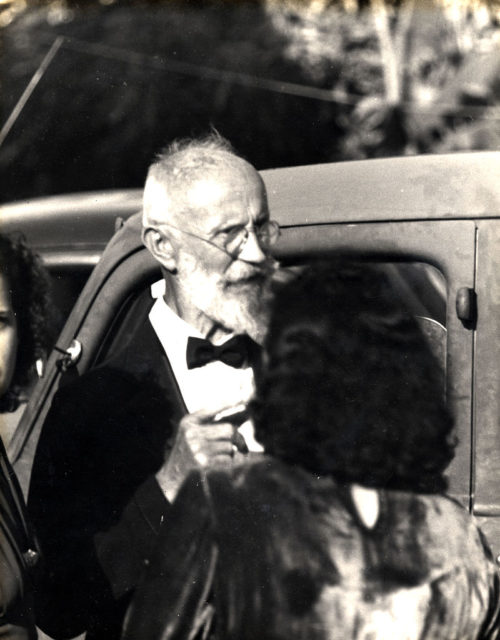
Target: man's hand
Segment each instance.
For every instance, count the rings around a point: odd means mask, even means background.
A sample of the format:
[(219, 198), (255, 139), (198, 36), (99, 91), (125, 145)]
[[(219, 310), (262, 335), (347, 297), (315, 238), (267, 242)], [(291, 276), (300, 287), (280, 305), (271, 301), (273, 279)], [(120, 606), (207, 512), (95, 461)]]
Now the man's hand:
[(156, 474), (157, 481), (168, 500), (172, 503), (183, 481), (190, 471), (197, 468), (228, 468), (234, 464), (236, 454), (239, 458), (243, 455), (236, 450), (240, 445), (234, 419), (230, 415), (226, 418), (220, 418), (220, 414), (226, 413), (229, 409), (213, 411), (201, 410), (184, 416), (180, 422), (175, 443), (166, 462)]

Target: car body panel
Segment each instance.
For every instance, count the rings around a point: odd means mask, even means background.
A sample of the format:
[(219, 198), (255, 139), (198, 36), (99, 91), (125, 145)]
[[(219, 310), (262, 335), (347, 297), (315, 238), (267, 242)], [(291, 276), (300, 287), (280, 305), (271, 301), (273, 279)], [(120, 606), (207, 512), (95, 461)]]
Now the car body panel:
[(498, 185), (500, 177), (500, 154), (493, 152), (382, 159), (318, 165), (262, 171), (268, 192), (270, 209), (280, 223), (293, 225), (332, 222), (348, 222), (452, 218), (473, 218), (499, 214), (500, 200)]
[(477, 236), (478, 252), (476, 286), (478, 313), (477, 329), (475, 333), (474, 358), (474, 405), (475, 471), (476, 485), (474, 491), (474, 511), (479, 515), (500, 516), (500, 378), (498, 373), (500, 366), (500, 220), (490, 220), (477, 222)]
[(3, 233), (21, 231), (34, 249), (40, 253), (49, 267), (81, 265), (96, 265), (105, 246), (115, 231), (117, 218), (126, 219), (141, 208), (142, 200), (142, 190), (122, 190), (124, 191), (94, 192), (82, 194), (71, 194), (18, 202), (0, 206), (0, 225)]

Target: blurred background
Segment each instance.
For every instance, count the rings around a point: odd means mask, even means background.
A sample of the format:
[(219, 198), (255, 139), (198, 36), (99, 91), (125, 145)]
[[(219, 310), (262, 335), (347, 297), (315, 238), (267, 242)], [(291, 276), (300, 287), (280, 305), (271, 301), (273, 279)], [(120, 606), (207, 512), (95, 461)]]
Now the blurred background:
[(25, 0), (0, 0), (1, 74), (0, 199), (4, 202), (58, 193), (142, 186), (150, 160), (173, 138), (202, 134), (214, 126), (258, 169), (383, 156), (500, 148), (500, 0), (196, 0), (143, 2), (122, 0), (29, 2)]

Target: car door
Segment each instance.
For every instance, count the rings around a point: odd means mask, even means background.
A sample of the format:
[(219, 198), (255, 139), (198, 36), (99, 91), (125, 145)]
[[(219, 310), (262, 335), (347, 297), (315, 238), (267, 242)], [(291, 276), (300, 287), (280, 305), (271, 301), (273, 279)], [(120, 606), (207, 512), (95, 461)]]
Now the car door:
[(433, 265), (443, 274), (446, 285), (446, 395), (456, 421), (456, 429), (459, 442), (455, 457), (449, 469), (450, 493), (467, 508), (471, 508), (472, 402), (472, 367), (475, 332), (472, 325), (464, 317), (460, 318), (457, 312), (457, 302), (466, 291), (473, 292), (475, 284), (476, 227), (474, 221), (460, 220), (417, 220), (419, 221), (303, 226), (285, 229), (277, 251), (284, 261), (302, 261), (314, 256), (328, 256), (331, 252), (354, 253), (376, 260), (389, 263), (407, 262)]
[[(474, 287), (475, 223), (468, 221), (438, 221), (426, 220), (403, 222), (336, 224), (287, 225), (287, 220), (281, 220), (283, 231), (277, 247), (277, 256), (286, 264), (298, 264), (312, 258), (342, 252), (356, 253), (389, 263), (423, 263), (433, 265), (443, 273), (447, 286), (446, 341), (446, 392), (457, 420), (457, 430), (461, 443), (450, 471), (452, 493), (465, 505), (469, 506), (471, 485), (471, 372), (473, 332), (465, 327), (456, 314), (455, 304), (459, 289)], [(140, 243), (140, 219), (135, 215), (115, 236), (84, 290), (67, 323), (49, 360), (44, 381), (36, 389), (18, 430), (13, 438), (9, 451), (24, 490), (28, 487), (31, 464), (41, 428), (53, 395), (61, 382), (66, 378), (81, 374), (99, 360), (126, 329), (126, 318), (131, 306), (135, 304), (135, 314), (140, 303), (140, 294), (160, 275), (158, 267)]]

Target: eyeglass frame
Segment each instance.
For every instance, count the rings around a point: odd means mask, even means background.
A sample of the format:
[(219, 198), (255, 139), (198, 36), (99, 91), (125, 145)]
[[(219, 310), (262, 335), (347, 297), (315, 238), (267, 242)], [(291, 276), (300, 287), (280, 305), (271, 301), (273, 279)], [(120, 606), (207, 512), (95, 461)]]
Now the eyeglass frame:
[[(233, 259), (236, 259), (242, 252), (250, 234), (253, 233), (259, 242), (260, 247), (260, 239), (254, 225), (249, 229), (248, 225), (238, 227), (244, 232), (244, 236), (242, 240), (234, 251), (230, 251), (224, 246), (220, 246), (212, 240), (176, 226), (169, 222), (162, 222), (157, 225), (157, 227), (168, 226), (180, 232), (205, 242), (223, 252)], [(268, 245), (263, 247), (267, 249), (275, 244), (281, 233), (281, 228), (278, 222), (274, 220), (267, 220), (261, 224), (261, 228), (265, 226), (275, 230), (276, 235)], [(238, 234), (234, 237), (237, 238)]]

